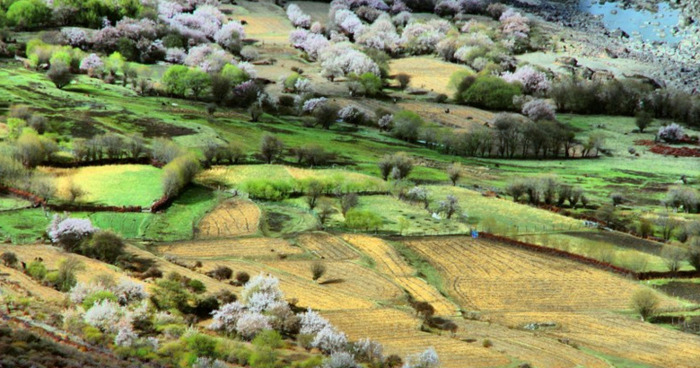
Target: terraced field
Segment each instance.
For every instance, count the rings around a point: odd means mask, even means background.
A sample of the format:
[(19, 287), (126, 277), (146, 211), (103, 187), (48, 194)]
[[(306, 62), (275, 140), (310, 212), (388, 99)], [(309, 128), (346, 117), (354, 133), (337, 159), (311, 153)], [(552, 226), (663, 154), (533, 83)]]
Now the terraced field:
[[(395, 301), (403, 296), (404, 294), (401, 288), (377, 272), (357, 264), (345, 261), (328, 261), (323, 263), (327, 269), (326, 273), (316, 282), (323, 288), (342, 292), (352, 295), (357, 295), (369, 300), (391, 302)], [(277, 262), (264, 262), (268, 266), (289, 273), (302, 278), (307, 278), (311, 280), (311, 266), (314, 261), (279, 261)]]
[(504, 314), (498, 318), (507, 323), (513, 325), (522, 325), (536, 321), (557, 321), (561, 327), (544, 333), (552, 336), (566, 338), (579, 344), (607, 354), (619, 356), (630, 360), (661, 367), (696, 368), (700, 359), (700, 336), (679, 332), (643, 322), (617, 314), (607, 312), (585, 313), (531, 313), (525, 312)]
[[(511, 312), (530, 311), (549, 312), (608, 310), (620, 310), (627, 309), (633, 293), (643, 287), (636, 283), (613, 274), (571, 261), (492, 242), (464, 237), (444, 237), (405, 241), (405, 244), (418, 252), (436, 267), (448, 279), (451, 291), (462, 306), (486, 312)], [(675, 304), (666, 298), (667, 307)]]
[(297, 244), (322, 259), (331, 260), (347, 260), (359, 258), (359, 253), (341, 239), (335, 236), (322, 232), (312, 232), (310, 233), (304, 233), (297, 238)]
[[(482, 319), (518, 329), (532, 323), (554, 323), (554, 327), (537, 331), (542, 335), (570, 341), (602, 353), (657, 366), (695, 367), (700, 356), (700, 337), (685, 334), (642, 322), (615, 312), (628, 309), (631, 298), (635, 291), (645, 286), (618, 276), (571, 261), (487, 241), (461, 237), (442, 237), (404, 241), (406, 245), (423, 256), (449, 280), (450, 292), (462, 306), (483, 312)], [(662, 295), (662, 308), (678, 307), (680, 303)], [(532, 347), (528, 347), (523, 356), (532, 353)], [(516, 356), (517, 349), (511, 346), (512, 354)], [(516, 344), (523, 343), (519, 337)]]
[(310, 271), (303, 272), (301, 275), (293, 274), (258, 263), (239, 260), (203, 260), (203, 271), (211, 270), (220, 265), (229, 267), (235, 272), (243, 271), (248, 273), (252, 276), (262, 273), (272, 275), (280, 279), (280, 286), (288, 300), (295, 299), (298, 305), (324, 311), (351, 309), (364, 309), (376, 306), (373, 302), (355, 293), (351, 293), (336, 284), (321, 285), (311, 280)]
[(429, 347), (434, 347), (440, 357), (441, 366), (445, 368), (484, 367), (495, 367), (504, 366), (510, 363), (510, 358), (495, 349), (484, 348), (480, 343), (468, 343), (446, 335), (442, 336), (419, 331), (420, 321), (409, 313), (389, 308), (380, 308), (378, 309), (330, 312), (324, 314), (333, 324), (346, 333), (351, 340), (355, 340), (368, 337), (381, 342), (384, 346), (385, 354), (396, 354), (403, 356), (420, 352)]
[(261, 212), (255, 203), (245, 200), (234, 199), (223, 202), (201, 220), (198, 225), (198, 229), (197, 238), (201, 239), (224, 238), (253, 234), (257, 232), (259, 224)]
[(451, 316), (457, 314), (457, 307), (443, 296), (433, 287), (424, 280), (415, 275), (415, 270), (406, 263), (390, 244), (380, 239), (364, 235), (355, 235), (345, 234), (343, 239), (372, 258), (376, 264), (377, 270), (387, 275), (391, 278), (401, 287), (413, 296), (416, 300), (430, 303), (435, 309), (437, 315)]
[(193, 259), (204, 258), (259, 258), (267, 258), (304, 253), (302, 249), (291, 245), (286, 240), (275, 238), (238, 238), (235, 239), (201, 240), (189, 242), (178, 242), (159, 246), (158, 250), (165, 255), (169, 255)]

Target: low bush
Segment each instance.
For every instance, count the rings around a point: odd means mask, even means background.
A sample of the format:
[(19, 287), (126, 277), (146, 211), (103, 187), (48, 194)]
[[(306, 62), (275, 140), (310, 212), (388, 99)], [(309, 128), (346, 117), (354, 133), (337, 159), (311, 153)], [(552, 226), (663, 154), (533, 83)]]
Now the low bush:
[(509, 83), (498, 77), (492, 76), (479, 76), (474, 81), (463, 93), (456, 96), (457, 102), (468, 104), (477, 107), (493, 110), (512, 110), (514, 107), (513, 102), (513, 98), (522, 94), (521, 87), (517, 84), (513, 83)]

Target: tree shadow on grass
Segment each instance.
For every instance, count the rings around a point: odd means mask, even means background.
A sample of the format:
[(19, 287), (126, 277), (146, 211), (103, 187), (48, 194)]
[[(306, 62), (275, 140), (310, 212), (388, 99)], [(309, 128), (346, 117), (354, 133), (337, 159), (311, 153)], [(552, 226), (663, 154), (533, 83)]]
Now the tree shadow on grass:
[(338, 278), (340, 279), (332, 279), (326, 280), (322, 282), (319, 282), (319, 285), (328, 285), (342, 283), (346, 280)]

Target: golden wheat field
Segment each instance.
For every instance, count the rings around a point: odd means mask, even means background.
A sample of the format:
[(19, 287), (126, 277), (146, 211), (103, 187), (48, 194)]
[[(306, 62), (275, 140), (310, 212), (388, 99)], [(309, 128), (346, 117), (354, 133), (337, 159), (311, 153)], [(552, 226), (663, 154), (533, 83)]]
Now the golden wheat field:
[(435, 288), (431, 286), (424, 280), (415, 276), (415, 270), (406, 263), (390, 244), (381, 239), (363, 235), (358, 235), (344, 234), (343, 239), (373, 259), (376, 264), (377, 270), (387, 275), (402, 288), (412, 295), (416, 300), (430, 303), (435, 309), (437, 315), (451, 316), (457, 314), (457, 307), (438, 292)]
[(420, 320), (410, 313), (389, 308), (378, 308), (378, 309), (343, 311), (330, 312), (322, 314), (336, 326), (347, 334), (351, 341), (367, 337), (382, 343), (386, 354), (397, 354), (401, 356), (418, 353), (429, 347), (434, 347), (440, 357), (441, 366), (445, 368), (486, 367), (497, 367), (507, 365), (510, 361), (508, 357), (494, 349), (484, 348), (479, 342), (468, 343), (449, 336), (449, 333), (438, 335), (420, 331)]
[(244, 20), (248, 23), (244, 26), (247, 38), (259, 40), (264, 44), (268, 43), (288, 45), (288, 35), (294, 28), (285, 15), (284, 10), (273, 3), (263, 2), (245, 2), (242, 7), (234, 7), (233, 14), (233, 18), (240, 20)]
[[(600, 310), (627, 310), (633, 294), (643, 286), (619, 276), (575, 262), (480, 239), (476, 240), (468, 237), (442, 237), (405, 241), (404, 243), (419, 253), (439, 270), (445, 277), (454, 296), (462, 306), (479, 311), (518, 312), (522, 311), (561, 312)], [(666, 297), (666, 306), (675, 304)]]
[(297, 244), (322, 259), (331, 260), (347, 260), (359, 258), (359, 253), (348, 244), (338, 237), (322, 232), (311, 232), (309, 233), (305, 233), (297, 237)]
[(299, 306), (308, 307), (322, 311), (371, 308), (376, 304), (360, 295), (354, 294), (331, 285), (321, 285), (311, 280), (311, 274), (309, 270), (300, 274), (294, 274), (258, 263), (240, 260), (203, 260), (203, 270), (207, 271), (221, 265), (229, 267), (235, 272), (243, 271), (249, 273), (251, 277), (260, 274), (270, 274), (280, 279), (280, 286), (287, 299), (296, 299)]
[[(372, 301), (394, 302), (403, 297), (404, 293), (398, 286), (377, 272), (357, 264), (345, 261), (325, 261), (321, 263), (326, 266), (326, 272), (317, 282), (322, 288), (359, 296)], [(278, 261), (276, 262), (264, 262), (267, 266), (304, 278), (312, 279), (311, 266), (315, 261)]]
[(252, 258), (256, 259), (261, 258), (276, 258), (282, 256), (304, 253), (301, 248), (293, 246), (283, 239), (275, 238), (232, 238), (230, 239), (202, 240), (179, 242), (159, 246), (158, 250), (165, 255), (169, 255), (191, 259), (204, 258)]
[(549, 321), (554, 320), (561, 324), (559, 328), (541, 333), (557, 337), (566, 338), (597, 351), (660, 367), (689, 368), (696, 368), (700, 359), (700, 336), (685, 333), (642, 322), (637, 319), (610, 312), (560, 313), (550, 313), (525, 312), (521, 313), (506, 313), (498, 317), (503, 322), (512, 325), (522, 325), (535, 321)]
[(222, 238), (253, 234), (257, 232), (261, 213), (257, 205), (251, 201), (236, 199), (232, 199), (222, 203), (200, 220), (198, 227), (197, 238), (203, 239), (214, 238)]
[(474, 107), (442, 104), (422, 101), (409, 101), (396, 104), (404, 109), (416, 112), (420, 116), (426, 121), (440, 124), (441, 125), (454, 128), (458, 131), (464, 131), (468, 132), (492, 122), (494, 118), (494, 114), (488, 111), (478, 109)]
[(457, 71), (470, 70), (468, 67), (443, 61), (437, 58), (428, 56), (417, 56), (398, 59), (394, 59), (389, 62), (391, 75), (402, 73), (410, 74), (411, 78), (409, 88), (423, 89), (442, 94), (450, 94), (454, 92), (448, 87), (451, 75)]
[(555, 336), (545, 336), (541, 333), (511, 328), (495, 323), (467, 320), (454, 320), (459, 327), (455, 336), (462, 340), (470, 339), (481, 342), (487, 339), (491, 341), (493, 345), (492, 349), (503, 352), (509, 356), (514, 357), (522, 361), (527, 362), (536, 367), (561, 368), (575, 368), (579, 367), (594, 368), (609, 368), (610, 364), (567, 344), (559, 342)]

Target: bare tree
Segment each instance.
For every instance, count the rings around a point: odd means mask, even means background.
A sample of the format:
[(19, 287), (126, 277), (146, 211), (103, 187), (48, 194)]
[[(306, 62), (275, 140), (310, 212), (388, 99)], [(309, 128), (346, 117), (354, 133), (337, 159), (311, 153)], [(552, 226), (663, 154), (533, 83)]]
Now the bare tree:
[(666, 245), (664, 248), (661, 255), (666, 265), (670, 272), (676, 272), (680, 270), (683, 261), (686, 257), (686, 253), (682, 250), (678, 248), (671, 246)]
[(278, 159), (282, 154), (284, 150), (284, 143), (278, 138), (274, 136), (270, 135), (265, 135), (262, 140), (261, 147), (261, 155), (265, 162), (269, 164)]
[(359, 201), (359, 196), (355, 193), (348, 193), (346, 194), (345, 194), (340, 197), (341, 211), (343, 215), (344, 216), (351, 209), (358, 205)]
[(448, 166), (447, 171), (448, 176), (453, 186), (456, 186), (456, 184), (462, 176), (463, 174), (463, 169), (460, 163), (453, 163), (452, 165)]
[(460, 206), (456, 197), (452, 195), (448, 195), (445, 200), (440, 202), (439, 212), (445, 213), (447, 219), (450, 219), (454, 214), (460, 210)]
[(306, 200), (310, 210), (313, 210), (316, 206), (318, 200), (322, 193), (323, 189), (323, 185), (317, 180), (311, 180), (308, 185)]

